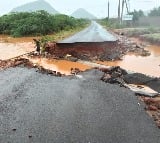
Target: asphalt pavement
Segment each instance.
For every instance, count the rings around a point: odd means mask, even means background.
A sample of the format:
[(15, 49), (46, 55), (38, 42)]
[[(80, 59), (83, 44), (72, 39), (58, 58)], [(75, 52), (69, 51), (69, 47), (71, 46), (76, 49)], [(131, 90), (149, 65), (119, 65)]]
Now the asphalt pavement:
[(6, 70), (0, 71), (0, 143), (159, 143), (160, 139), (160, 131), (156, 126), (153, 120), (144, 110), (144, 106), (130, 90), (114, 85), (107, 84), (99, 80), (103, 73), (102, 73), (97, 70), (93, 70), (74, 77), (56, 77), (39, 73), (34, 69), (30, 69), (19, 67), (14, 68), (10, 68)]
[(111, 41), (115, 41), (118, 39), (110, 33), (99, 24), (97, 22), (93, 21), (92, 21), (90, 26), (76, 34), (70, 37), (58, 42), (59, 43), (70, 43), (85, 42), (102, 42)]

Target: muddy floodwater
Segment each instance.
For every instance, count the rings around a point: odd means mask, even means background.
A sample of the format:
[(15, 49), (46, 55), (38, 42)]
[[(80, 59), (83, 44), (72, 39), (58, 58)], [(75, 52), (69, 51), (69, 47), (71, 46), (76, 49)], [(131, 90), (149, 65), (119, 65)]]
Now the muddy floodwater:
[(32, 42), (24, 42), (22, 43), (0, 43), (0, 58), (1, 60), (5, 60), (13, 58), (27, 53), (31, 52), (35, 50), (34, 45)]
[(31, 37), (15, 38), (11, 37), (7, 35), (0, 35), (0, 60), (5, 60), (9, 59), (25, 54), (29, 52), (31, 52), (35, 50), (35, 44), (33, 42), (33, 38), (35, 37)]
[(127, 70), (128, 70), (145, 74), (150, 76), (159, 77), (160, 77), (160, 46), (147, 46), (149, 47), (145, 48), (151, 52), (151, 55), (146, 57), (138, 56), (132, 54), (128, 54), (123, 57), (123, 60), (111, 62), (106, 61), (104, 62), (98, 62), (98, 63), (110, 66), (119, 66)]
[(33, 42), (33, 39), (36, 38), (36, 39), (41, 37), (20, 37), (14, 38), (8, 35), (0, 35), (0, 43), (18, 43), (29, 42)]
[(45, 68), (46, 69), (48, 69), (54, 71), (59, 72), (66, 75), (71, 75), (71, 68), (77, 68), (81, 70), (82, 71), (87, 70), (85, 69), (89, 69), (92, 68), (88, 66), (81, 63), (74, 62), (63, 60), (48, 59), (44, 58), (29, 58), (29, 60), (35, 64), (36, 64)]
[[(98, 62), (98, 63), (109, 66), (120, 66), (125, 69), (128, 70), (141, 73), (152, 76), (156, 77), (160, 77), (160, 46), (155, 46), (151, 45), (153, 46), (148, 46), (146, 49), (150, 51), (152, 55), (145, 57), (139, 56), (132, 54), (128, 54), (123, 57), (123, 60), (119, 61), (109, 62), (108, 61), (102, 62)], [(19, 56), (35, 50), (35, 44), (33, 43), (33, 39), (34, 37), (13, 38), (5, 35), (0, 35), (0, 58), (1, 60), (5, 60)], [(83, 71), (84, 70), (89, 69), (90, 67), (84, 64), (72, 62), (61, 60), (56, 60), (38, 59), (34, 59), (34, 62), (44, 67), (45, 68), (53, 70), (58, 71), (65, 74), (70, 74), (70, 69), (73, 68), (78, 68)], [(138, 42), (136, 43), (142, 42), (136, 39), (132, 39), (132, 40)]]

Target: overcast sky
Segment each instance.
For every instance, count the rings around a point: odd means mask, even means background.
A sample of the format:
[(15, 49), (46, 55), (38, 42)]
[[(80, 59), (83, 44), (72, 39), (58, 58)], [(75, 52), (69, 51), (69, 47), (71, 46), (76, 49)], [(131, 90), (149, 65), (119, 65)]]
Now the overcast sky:
[[(108, 0), (45, 0), (48, 2), (58, 11), (61, 13), (67, 14), (71, 14), (74, 11), (79, 8), (84, 8), (90, 12), (91, 13), (98, 17), (103, 17), (107, 16), (107, 6)], [(152, 8), (160, 6), (160, 0), (130, 0), (130, 9), (131, 11), (135, 9), (137, 10), (141, 9), (145, 11), (148, 10), (152, 9)], [(21, 5), (36, 0), (1, 0), (0, 7), (0, 16), (9, 12), (14, 8)], [(109, 0), (110, 4), (110, 15), (115, 16), (117, 15), (117, 12), (118, 0)]]

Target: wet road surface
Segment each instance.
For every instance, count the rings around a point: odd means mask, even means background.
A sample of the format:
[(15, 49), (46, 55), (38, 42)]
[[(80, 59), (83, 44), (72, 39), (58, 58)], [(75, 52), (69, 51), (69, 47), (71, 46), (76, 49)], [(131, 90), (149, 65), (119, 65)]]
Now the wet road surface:
[(0, 143), (75, 143), (159, 143), (160, 137), (159, 129), (155, 125), (153, 120), (148, 116), (144, 109), (143, 103), (138, 104), (139, 102), (132, 92), (127, 89), (114, 85), (104, 83), (99, 80), (103, 73), (95, 70), (89, 73), (87, 72), (78, 77), (68, 77), (60, 78), (42, 74), (35, 71), (35, 69), (28, 69), (18, 67), (20, 68), (10, 68), (0, 72), (0, 85), (1, 89), (0, 96)]
[(59, 42), (60, 43), (69, 43), (84, 42), (100, 42), (111, 41), (115, 41), (118, 39), (103, 28), (103, 27), (94, 21), (92, 21), (91, 25), (87, 28), (80, 32), (74, 35)]

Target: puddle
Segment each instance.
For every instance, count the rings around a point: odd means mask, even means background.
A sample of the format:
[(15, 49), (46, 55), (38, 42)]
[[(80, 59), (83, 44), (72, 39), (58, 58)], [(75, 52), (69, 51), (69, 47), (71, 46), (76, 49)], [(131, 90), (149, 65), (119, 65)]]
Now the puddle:
[(109, 66), (119, 66), (127, 70), (128, 70), (145, 74), (150, 76), (159, 77), (160, 77), (160, 46), (150, 46), (145, 49), (149, 50), (151, 53), (151, 55), (146, 57), (143, 57), (130, 54), (124, 56), (123, 59), (124, 60), (111, 62), (109, 60), (109, 62), (107, 61), (103, 62), (99, 62), (97, 63), (103, 64)]
[(50, 70), (59, 72), (66, 75), (71, 75), (71, 68), (77, 68), (81, 70), (82, 71), (84, 71), (91, 68), (92, 67), (82, 64), (83, 63), (74, 62), (63, 60), (48, 59), (44, 58), (30, 58), (29, 60), (35, 64), (39, 64), (37, 65), (42, 66), (46, 69), (49, 69)]

